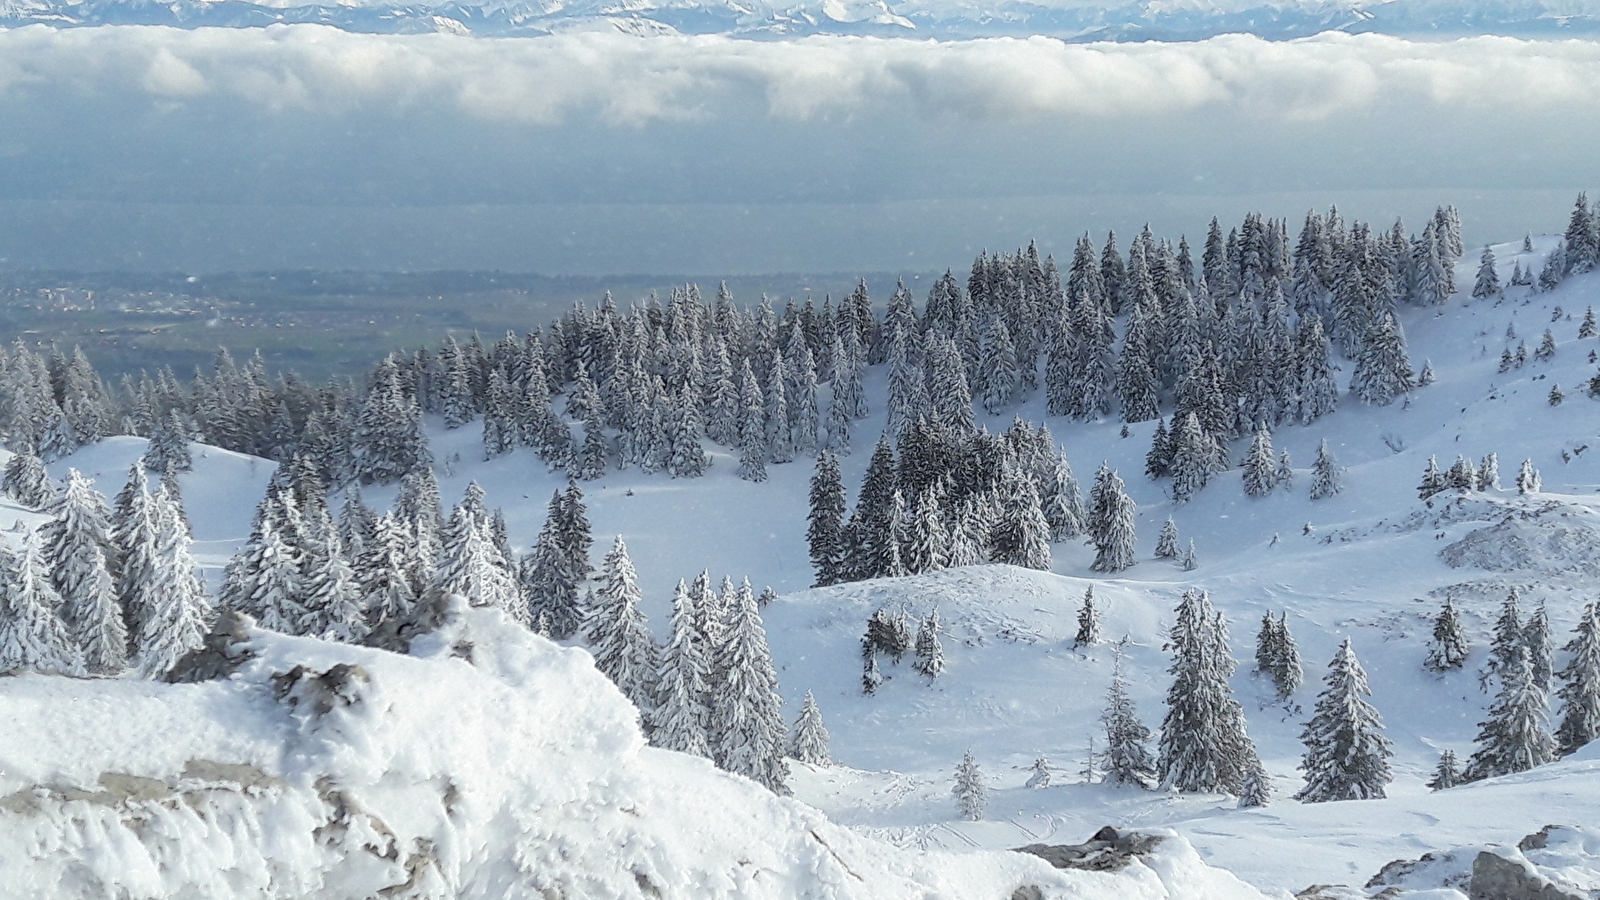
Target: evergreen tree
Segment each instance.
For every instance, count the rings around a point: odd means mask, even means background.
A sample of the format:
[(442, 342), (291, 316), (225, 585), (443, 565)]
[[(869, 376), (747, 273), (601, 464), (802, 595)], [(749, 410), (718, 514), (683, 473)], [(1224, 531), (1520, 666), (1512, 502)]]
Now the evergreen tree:
[(994, 562), (1047, 571), (1050, 567), (1049, 526), (1041, 509), (1033, 480), (1019, 471), (1015, 465), (1008, 462), (1004, 465), (1000, 491), (1000, 506), (990, 536), (990, 557)]
[(1542, 488), (1542, 483), (1539, 473), (1532, 464), (1531, 459), (1525, 459), (1520, 468), (1516, 481), (1519, 494), (1525, 495), (1540, 492)]
[(1586, 308), (1584, 317), (1581, 321), (1577, 335), (1579, 339), (1584, 339), (1593, 338), (1597, 335), (1596, 319), (1593, 308), (1594, 307), (1590, 306)]
[(1563, 715), (1556, 734), (1559, 751), (1562, 755), (1570, 754), (1600, 738), (1600, 612), (1593, 603), (1586, 606), (1574, 631), (1574, 637), (1564, 648), (1569, 655), (1567, 665), (1558, 673), (1563, 685), (1557, 692), (1563, 703)]
[(1300, 768), (1305, 774), (1307, 784), (1295, 797), (1305, 802), (1384, 798), (1386, 786), (1393, 778), (1388, 761), (1392, 757), (1391, 742), (1380, 734), (1383, 727), (1380, 716), (1366, 698), (1371, 695), (1366, 676), (1347, 637), (1336, 653), (1324, 678), (1325, 688), (1319, 696), (1314, 714), (1301, 735), (1306, 748)]
[(994, 316), (983, 333), (982, 352), (976, 379), (977, 392), (981, 399), (985, 411), (993, 415), (1004, 409), (1013, 399), (1021, 377), (1017, 355), (1010, 333), (1000, 316)]
[(355, 574), (341, 548), (337, 531), (325, 506), (316, 510), (302, 547), (300, 580), (303, 605), (306, 615), (301, 624), (302, 633), (348, 643), (360, 642), (367, 634), (366, 610)]
[(1057, 542), (1066, 540), (1084, 533), (1086, 513), (1080, 488), (1064, 452), (1058, 453), (1042, 501), (1042, 510), (1050, 530), (1050, 539)]
[(1477, 473), (1475, 489), (1482, 491), (1499, 489), (1499, 473), (1498, 458), (1496, 453), (1490, 453), (1482, 458)]
[(641, 596), (637, 583), (637, 576), (622, 539), (619, 535), (602, 563), (601, 585), (588, 612), (585, 629), (598, 669), (607, 676), (650, 722), (653, 713), (657, 671), (656, 646), (643, 613), (638, 608)]
[(1463, 773), (1463, 780), (1470, 781), (1525, 771), (1551, 761), (1555, 754), (1555, 745), (1548, 728), (1546, 692), (1535, 681), (1525, 647), (1518, 643), (1515, 647), (1512, 660), (1501, 672), (1501, 689), (1476, 739), (1477, 748)]
[(1446, 749), (1441, 754), (1439, 762), (1431, 779), (1425, 785), (1435, 791), (1448, 789), (1456, 786), (1463, 781), (1459, 772), (1457, 759), (1453, 750)]
[(1090, 646), (1099, 643), (1099, 623), (1100, 615), (1094, 603), (1093, 587), (1091, 584), (1086, 590), (1077, 618), (1077, 632), (1074, 642), (1074, 648)]
[(887, 438), (880, 438), (866, 469), (854, 509), (844, 532), (845, 560), (845, 573), (850, 580), (862, 580), (889, 574), (891, 550), (898, 548), (893, 539), (895, 482), (895, 458)]
[(1242, 464), (1244, 491), (1248, 496), (1258, 498), (1268, 496), (1275, 486), (1274, 456), (1270, 433), (1264, 423), (1257, 430)]
[(1168, 642), (1175, 656), (1171, 670), (1174, 680), (1167, 696), (1167, 711), (1161, 727), (1159, 768), (1163, 783), (1181, 791), (1236, 792), (1241, 791), (1245, 775), (1257, 756), (1246, 731), (1243, 711), (1233, 696), (1229, 681), (1235, 665), (1228, 650), (1226, 629), (1203, 591), (1189, 590), (1184, 593)]
[(25, 533), (20, 550), (14, 551), (0, 545), (0, 634), (0, 672), (30, 671), (77, 674), (82, 672), (82, 658), (65, 623), (56, 614), (63, 601), (50, 582), (50, 574), (36, 534)]
[(0, 491), (23, 506), (40, 509), (48, 505), (54, 497), (55, 490), (41, 459), (31, 452), (21, 451), (14, 453), (5, 466), (3, 479), (0, 483)]
[(1268, 805), (1272, 792), (1270, 778), (1259, 760), (1254, 760), (1252, 765), (1246, 771), (1236, 805), (1242, 809), (1263, 807)]
[(1425, 665), (1428, 669), (1438, 672), (1460, 668), (1467, 658), (1469, 650), (1466, 638), (1452, 601), (1447, 597), (1434, 624)]
[(157, 423), (141, 461), (146, 468), (164, 478), (192, 470), (192, 458), (189, 446), (190, 431), (182, 415), (177, 409), (173, 409)]
[(726, 628), (719, 660), (720, 684), (712, 710), (713, 751), (719, 767), (750, 778), (777, 793), (787, 794), (788, 767), (784, 753), (786, 745), (777, 678), (750, 582), (745, 578), (727, 611)]
[(104, 497), (75, 469), (69, 469), (64, 494), (51, 506), (55, 518), (40, 529), (44, 555), (49, 567), (52, 585), (62, 600), (61, 612), (71, 643), (82, 651), (84, 665), (91, 674), (114, 674), (126, 667), (127, 629), (108, 564), (110, 529)]
[(1495, 255), (1490, 247), (1486, 245), (1481, 256), (1480, 266), (1471, 296), (1476, 299), (1499, 298), (1503, 296), (1503, 290), (1497, 273)]
[(971, 821), (978, 821), (982, 819), (987, 797), (987, 793), (982, 774), (969, 749), (956, 769), (952, 795), (955, 799), (957, 810), (962, 817)]
[(150, 500), (148, 509), (153, 537), (149, 565), (140, 567), (144, 583), (135, 587), (129, 609), (136, 611), (133, 645), (140, 670), (148, 677), (158, 677), (169, 671), (183, 655), (200, 646), (209, 624), (212, 610), (192, 555), (190, 529), (175, 499), (163, 485)]
[(1520, 592), (1514, 585), (1503, 602), (1492, 633), (1489, 657), (1479, 679), (1480, 686), (1486, 690), (1487, 682), (1492, 678), (1497, 678), (1504, 682), (1505, 674), (1513, 667), (1520, 655), (1524, 655), (1523, 623), (1520, 615), (1519, 604)]
[(942, 643), (939, 637), (942, 628), (936, 607), (922, 622), (916, 635), (913, 668), (918, 673), (932, 680), (938, 678), (943, 672), (945, 665)]
[(1280, 452), (1277, 467), (1273, 475), (1274, 487), (1288, 490), (1292, 487), (1294, 476), (1292, 462), (1288, 449), (1286, 449)]
[(1310, 499), (1315, 500), (1324, 499), (1337, 495), (1342, 488), (1342, 471), (1328, 448), (1326, 438), (1320, 442), (1316, 460), (1313, 466), (1313, 480), (1310, 491)]
[(1436, 456), (1430, 456), (1427, 466), (1417, 489), (1419, 499), (1427, 500), (1448, 487), (1444, 473), (1440, 470)]
[(1396, 397), (1411, 390), (1414, 384), (1414, 376), (1406, 354), (1406, 340), (1399, 322), (1392, 311), (1385, 310), (1373, 316), (1355, 356), (1355, 369), (1350, 390), (1365, 403), (1375, 405), (1387, 405)]
[(1132, 566), (1136, 562), (1134, 549), (1136, 505), (1126, 494), (1124, 484), (1115, 471), (1103, 465), (1096, 478), (1091, 516), (1090, 535), (1098, 553), (1091, 567), (1093, 571), (1108, 573), (1120, 572)]
[(1539, 604), (1529, 617), (1522, 630), (1522, 642), (1527, 651), (1530, 667), (1536, 684), (1543, 691), (1548, 692), (1554, 669), (1552, 639), (1545, 603), (1541, 600)]
[(741, 374), (739, 436), (740, 463), (739, 474), (740, 479), (759, 483), (766, 481), (767, 475), (765, 465), (771, 450), (768, 439), (765, 399), (751, 369), (749, 360), (744, 360)]
[(391, 514), (385, 514), (374, 521), (372, 538), (362, 546), (355, 568), (358, 604), (365, 612), (369, 632), (385, 622), (403, 619), (411, 613), (417, 601), (417, 587), (409, 570), (410, 560), (406, 550), (414, 541), (410, 528)]
[(829, 743), (830, 737), (817, 704), (811, 691), (807, 691), (803, 700), (801, 711), (792, 728), (788, 756), (805, 764), (821, 767), (830, 767)]
[(1180, 418), (1171, 438), (1172, 450), (1171, 474), (1173, 478), (1172, 497), (1175, 503), (1186, 502), (1205, 487), (1216, 465), (1215, 444), (1203, 434), (1198, 419), (1191, 411)]
[(532, 624), (508, 564), (494, 538), (491, 523), (485, 513), (481, 488), (474, 482), (469, 484), (462, 502), (455, 507), (442, 530), (438, 562), (428, 586), (428, 592), (438, 596), (461, 595), (471, 606), (499, 608), (525, 624)]
[(662, 748), (710, 758), (709, 731), (708, 680), (711, 667), (696, 622), (695, 600), (681, 579), (674, 594), (670, 641), (662, 654), (658, 701), (652, 721), (652, 742)]
[(1169, 516), (1159, 533), (1154, 556), (1159, 559), (1176, 559), (1180, 556), (1178, 530), (1173, 519)]
[(1193, 571), (1198, 566), (1194, 541), (1191, 539), (1184, 553), (1179, 561), (1180, 567), (1185, 571)]
[(1102, 721), (1106, 730), (1106, 749), (1104, 759), (1107, 780), (1113, 784), (1149, 788), (1156, 780), (1156, 766), (1148, 748), (1151, 732), (1138, 717), (1133, 701), (1128, 693), (1123, 672), (1123, 651), (1119, 642), (1114, 656), (1113, 677)]
[(816, 471), (810, 483), (809, 508), (807, 538), (810, 557), (816, 576), (813, 586), (820, 587), (838, 583), (844, 580), (844, 559), (843, 532), (846, 503), (837, 457), (825, 451), (817, 457)]

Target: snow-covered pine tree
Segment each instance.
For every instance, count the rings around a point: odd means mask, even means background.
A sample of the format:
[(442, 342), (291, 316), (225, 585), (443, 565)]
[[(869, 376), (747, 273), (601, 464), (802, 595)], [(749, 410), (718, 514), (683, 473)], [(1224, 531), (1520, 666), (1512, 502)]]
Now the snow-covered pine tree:
[(817, 577), (813, 586), (827, 586), (844, 580), (842, 571), (844, 550), (841, 537), (847, 505), (837, 457), (825, 450), (818, 455), (815, 475), (811, 478), (807, 538), (811, 561)]
[(863, 653), (863, 692), (870, 697), (885, 680), (878, 667), (875, 653), (870, 647), (864, 646)]
[(964, 818), (970, 821), (978, 821), (982, 819), (987, 799), (987, 792), (983, 776), (969, 748), (964, 754), (962, 761), (956, 768), (952, 795), (955, 799), (957, 811)]
[(1170, 439), (1172, 447), (1172, 461), (1170, 469), (1173, 480), (1172, 499), (1178, 503), (1186, 502), (1204, 488), (1216, 467), (1215, 444), (1202, 431), (1197, 417), (1192, 411), (1180, 417)]
[(1270, 494), (1275, 486), (1275, 462), (1270, 433), (1264, 421), (1258, 428), (1242, 463), (1244, 492), (1249, 496), (1255, 498), (1265, 497)]
[(1475, 487), (1478, 491), (1499, 490), (1499, 467), (1497, 453), (1490, 452), (1481, 459), (1477, 472)]
[(344, 555), (336, 528), (325, 505), (315, 509), (302, 542), (300, 587), (305, 616), (301, 623), (301, 633), (341, 642), (354, 643), (361, 641), (369, 632), (363, 599), (354, 571)]
[(1553, 358), (1556, 353), (1556, 345), (1552, 332), (1547, 328), (1543, 334), (1540, 345), (1535, 350), (1533, 354), (1534, 361), (1547, 361)]
[(1481, 256), (1479, 268), (1471, 295), (1474, 299), (1486, 299), (1503, 297), (1503, 290), (1497, 273), (1495, 255), (1491, 247), (1486, 245)]
[(1330, 664), (1313, 716), (1301, 734), (1306, 748), (1299, 768), (1305, 773), (1306, 786), (1294, 796), (1304, 802), (1384, 798), (1386, 786), (1393, 778), (1388, 760), (1392, 757), (1391, 742), (1380, 733), (1383, 727), (1380, 715), (1366, 698), (1372, 696), (1366, 676), (1347, 637), (1342, 643)]
[(811, 691), (807, 691), (802, 702), (801, 711), (792, 728), (788, 752), (789, 757), (806, 764), (819, 767), (827, 767), (831, 765), (829, 749), (830, 736), (824, 724), (820, 710)]
[(1545, 604), (1542, 599), (1525, 624), (1522, 631), (1522, 641), (1527, 650), (1529, 663), (1535, 682), (1540, 689), (1548, 693), (1550, 681), (1554, 673), (1552, 636)]
[(712, 709), (713, 752), (718, 765), (728, 771), (746, 776), (779, 794), (787, 794), (786, 728), (781, 716), (781, 699), (777, 692), (778, 682), (752, 589), (746, 577), (739, 588), (728, 613), (719, 666), (722, 676)]
[(1524, 652), (1523, 624), (1519, 608), (1520, 590), (1513, 585), (1502, 604), (1493, 629), (1488, 657), (1484, 668), (1479, 677), (1480, 688), (1486, 690), (1489, 679), (1498, 678), (1503, 682), (1506, 673)]
[(1121, 572), (1136, 563), (1134, 544), (1135, 534), (1136, 505), (1126, 492), (1124, 484), (1116, 472), (1103, 464), (1096, 477), (1091, 515), (1090, 535), (1098, 553), (1091, 567), (1093, 571), (1105, 573)]
[(1180, 555), (1178, 531), (1174, 520), (1169, 515), (1158, 536), (1155, 552), (1155, 557), (1159, 559), (1177, 559)]
[(1558, 242), (1552, 252), (1548, 255), (1542, 268), (1537, 282), (1539, 290), (1547, 292), (1552, 290), (1560, 284), (1566, 277), (1566, 258), (1567, 246), (1563, 240)]
[(1596, 317), (1592, 306), (1588, 306), (1581, 321), (1577, 335), (1579, 339), (1586, 339), (1593, 338), (1597, 335)]
[(1424, 785), (1435, 791), (1448, 789), (1456, 786), (1462, 782), (1457, 759), (1453, 750), (1445, 749), (1441, 754), (1432, 778)]
[(1161, 418), (1153, 432), (1151, 446), (1146, 456), (1145, 475), (1153, 480), (1171, 475), (1175, 449), (1164, 418)]
[(1100, 614), (1095, 605), (1092, 584), (1086, 589), (1077, 618), (1077, 631), (1074, 641), (1074, 648), (1090, 646), (1099, 643), (1099, 634)]
[(647, 723), (651, 721), (656, 693), (657, 649), (644, 615), (638, 608), (641, 597), (636, 573), (620, 534), (603, 560), (601, 584), (588, 611), (585, 630), (597, 666), (640, 711)]
[(1246, 771), (1238, 797), (1237, 806), (1242, 809), (1259, 808), (1268, 805), (1272, 794), (1272, 784), (1263, 766), (1257, 758)]
[(0, 491), (23, 506), (40, 509), (48, 505), (54, 496), (55, 490), (41, 459), (33, 453), (23, 450), (14, 453), (5, 466), (3, 480), (0, 480)]
[(1407, 357), (1405, 335), (1393, 311), (1383, 310), (1372, 316), (1361, 344), (1355, 355), (1355, 367), (1350, 390), (1365, 403), (1375, 405), (1387, 405), (1398, 396), (1411, 390), (1414, 384), (1414, 374)]
[(374, 520), (372, 538), (363, 545), (355, 566), (359, 604), (365, 611), (369, 631), (388, 621), (403, 619), (411, 613), (418, 598), (417, 586), (409, 570), (410, 560), (407, 549), (415, 540), (409, 527), (389, 512)]
[(1225, 626), (1203, 591), (1189, 590), (1182, 596), (1168, 641), (1175, 657), (1170, 671), (1175, 678), (1167, 696), (1167, 711), (1161, 727), (1159, 767), (1163, 783), (1179, 791), (1224, 792), (1236, 793), (1242, 789), (1244, 775), (1257, 755), (1246, 731), (1243, 712), (1232, 692), (1229, 680), (1235, 665), (1229, 652)]
[(211, 618), (211, 606), (193, 557), (190, 529), (175, 498), (162, 485), (150, 499), (149, 512), (154, 537), (150, 565), (142, 568), (144, 584), (136, 588), (129, 608), (140, 611), (136, 618), (133, 645), (138, 667), (147, 678), (163, 676), (185, 654), (201, 645)]
[(1538, 471), (1533, 465), (1530, 459), (1525, 459), (1521, 465), (1516, 481), (1519, 494), (1525, 495), (1540, 492), (1542, 488), (1542, 481)]
[(1195, 544), (1192, 538), (1179, 561), (1180, 568), (1186, 571), (1193, 571), (1198, 566)]
[(738, 434), (740, 457), (739, 478), (758, 483), (766, 480), (767, 475), (765, 466), (771, 449), (768, 442), (765, 398), (751, 368), (750, 362), (747, 358), (742, 364), (740, 379), (739, 421)]
[(496, 545), (489, 521), (483, 511), (482, 489), (473, 481), (468, 487), (462, 502), (455, 507), (442, 530), (438, 562), (427, 590), (434, 596), (461, 595), (471, 606), (499, 608), (525, 624), (532, 623), (506, 561)]
[(656, 705), (652, 718), (651, 741), (662, 748), (710, 758), (708, 689), (709, 663), (696, 623), (695, 599), (681, 579), (674, 593), (670, 640), (662, 653)]
[(1085, 513), (1081, 491), (1065, 453), (1061, 452), (1056, 455), (1055, 462), (1046, 485), (1041, 505), (1046, 521), (1049, 526), (1051, 540), (1058, 542), (1075, 537), (1083, 532)]
[(1147, 788), (1156, 782), (1156, 766), (1148, 747), (1152, 732), (1138, 717), (1134, 703), (1127, 690), (1123, 667), (1124, 656), (1122, 643), (1118, 642), (1115, 651), (1111, 686), (1108, 692), (1107, 705), (1101, 717), (1106, 730), (1106, 750), (1103, 757), (1106, 779), (1111, 784)]
[(997, 315), (991, 318), (983, 333), (981, 354), (975, 381), (976, 391), (986, 412), (992, 415), (1000, 413), (1011, 401), (1017, 391), (1020, 373), (1016, 350), (1009, 330), (1001, 317)]
[(1423, 367), (1417, 375), (1417, 386), (1421, 387), (1433, 384), (1436, 380), (1436, 375), (1431, 364), (1431, 359), (1425, 359)]
[(146, 468), (163, 478), (172, 477), (180, 473), (192, 470), (192, 458), (189, 445), (190, 429), (182, 414), (176, 409), (172, 409), (156, 425), (141, 461)]
[(1424, 666), (1433, 671), (1440, 672), (1460, 668), (1468, 656), (1469, 650), (1466, 638), (1452, 601), (1448, 596), (1435, 620)]
[(1563, 704), (1562, 718), (1556, 734), (1559, 754), (1568, 755), (1600, 738), (1600, 611), (1594, 603), (1587, 604), (1574, 631), (1574, 637), (1563, 647), (1569, 655), (1568, 664), (1558, 673), (1562, 684), (1557, 693)]
[(1555, 755), (1555, 744), (1548, 727), (1546, 693), (1535, 681), (1525, 648), (1520, 642), (1515, 645), (1513, 658), (1501, 672), (1501, 688), (1475, 741), (1477, 748), (1469, 760), (1462, 779), (1469, 781), (1526, 771), (1552, 761)]
[(1448, 484), (1444, 474), (1439, 467), (1436, 456), (1430, 456), (1422, 478), (1417, 487), (1419, 499), (1426, 500), (1447, 488)]
[(0, 545), (0, 624), (0, 672), (33, 671), (50, 673), (77, 674), (82, 672), (82, 657), (66, 625), (56, 613), (63, 601), (50, 582), (50, 574), (36, 533), (26, 532), (17, 552)]
[(109, 515), (104, 499), (76, 469), (69, 469), (64, 494), (50, 507), (55, 518), (39, 530), (52, 582), (62, 601), (61, 614), (73, 645), (81, 650), (85, 667), (93, 674), (114, 674), (126, 667), (127, 629), (109, 568), (107, 549), (110, 543)]
[(1049, 526), (1041, 509), (1034, 481), (1008, 460), (1004, 465), (999, 489), (1001, 501), (990, 535), (990, 557), (994, 562), (1047, 571), (1051, 563)]
[(1316, 460), (1313, 466), (1313, 479), (1310, 491), (1310, 499), (1315, 500), (1330, 498), (1338, 494), (1342, 488), (1342, 471), (1328, 447), (1326, 438), (1320, 442)]
[(895, 480), (895, 456), (885, 436), (879, 440), (870, 459), (859, 490), (856, 504), (844, 532), (845, 560), (844, 574), (851, 580), (861, 580), (884, 576), (890, 568), (890, 549), (895, 546), (893, 541)]
[(945, 662), (942, 645), (939, 635), (943, 630), (935, 607), (920, 624), (915, 640), (913, 668), (916, 672), (931, 680), (939, 677), (945, 669)]

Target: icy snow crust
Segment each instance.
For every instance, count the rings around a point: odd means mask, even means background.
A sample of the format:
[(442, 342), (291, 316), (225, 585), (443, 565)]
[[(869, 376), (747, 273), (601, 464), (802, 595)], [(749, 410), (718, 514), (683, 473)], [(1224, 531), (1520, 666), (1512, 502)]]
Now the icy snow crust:
[[(794, 768), (795, 795), (844, 827), (820, 831), (838, 853), (855, 834), (913, 849), (956, 851), (1082, 841), (1103, 825), (1175, 829), (1207, 860), (1263, 888), (1293, 892), (1315, 883), (1362, 885), (1389, 861), (1458, 848), (1511, 845), (1547, 824), (1592, 824), (1600, 807), (1600, 748), (1521, 775), (1430, 794), (1424, 784), (1445, 748), (1466, 760), (1490, 699), (1476, 684), (1493, 615), (1512, 584), (1523, 590), (1523, 613), (1545, 600), (1557, 645), (1566, 641), (1583, 604), (1600, 597), (1594, 541), (1600, 530), (1600, 403), (1583, 395), (1600, 342), (1575, 337), (1586, 306), (1600, 303), (1600, 273), (1574, 277), (1546, 295), (1512, 287), (1501, 304), (1455, 298), (1443, 308), (1402, 310), (1413, 366), (1431, 360), (1439, 381), (1386, 408), (1364, 408), (1345, 395), (1333, 416), (1272, 435), (1296, 462), (1294, 489), (1254, 501), (1243, 494), (1236, 468), (1179, 507), (1141, 473), (1154, 424), (1080, 423), (1045, 417), (1042, 396), (1028, 398), (1015, 413), (1049, 425), (1086, 485), (1102, 458), (1120, 470), (1138, 507), (1139, 565), (1111, 579), (1089, 572), (1093, 550), (1074, 542), (1053, 545), (1053, 573), (986, 567), (814, 590), (804, 542), (808, 462), (770, 466), (767, 484), (740, 482), (735, 458), (717, 448), (707, 477), (676, 480), (629, 470), (583, 485), (599, 547), (625, 534), (657, 636), (664, 634), (673, 583), (705, 569), (771, 585), (783, 595), (763, 613), (791, 722), (807, 689), (814, 692), (832, 735), (833, 769)], [(0, 795), (39, 783), (97, 790), (102, 771), (129, 772), (173, 784), (191, 757), (254, 764), (300, 791), (295, 821), (314, 829), (327, 815), (283, 768), (294, 720), (275, 704), (260, 671), (251, 685), (161, 686), (24, 677), (0, 680), (0, 714), (17, 725), (0, 733)], [(1203, 587), (1228, 620), (1239, 671), (1233, 680), (1276, 794), (1268, 808), (1238, 811), (1231, 797), (1144, 792), (1081, 783), (1079, 776), (1110, 680), (1110, 647), (1072, 648), (1080, 597), (1092, 583), (1108, 641), (1127, 636), (1129, 690), (1145, 723), (1158, 726), (1168, 679), (1162, 642), (1179, 593)], [(1302, 805), (1286, 798), (1299, 788), (1300, 736), (1327, 660), (1344, 637), (1352, 637), (1397, 753), (1388, 800)], [(477, 425), (450, 431), (433, 421), (429, 432), (447, 503), (475, 478), (505, 511), (513, 545), (529, 547), (563, 478), (524, 450), (484, 463)], [(200, 556), (211, 578), (245, 537), (272, 464), (197, 445), (194, 471), (181, 477)], [(873, 698), (860, 694), (859, 638), (873, 609), (903, 602), (915, 616), (939, 605), (948, 670), (930, 686), (901, 662)], [(500, 712), (485, 723), (493, 748), (476, 758), (442, 725), (385, 731), (374, 745), (417, 758), (517, 763), (526, 740)], [(1264, 611), (1285, 611), (1306, 665), (1307, 683), (1287, 706), (1250, 670), (1255, 632)], [(1476, 459), (1498, 452), (1504, 489), (1418, 501), (1415, 488), (1431, 454), (1447, 467), (1458, 452)], [(1464, 670), (1439, 676), (1422, 670), (1432, 615), (1452, 595), (1474, 648)], [(58, 478), (75, 465), (114, 494), (145, 441), (117, 437), (49, 467)], [(955, 765), (970, 747), (991, 786), (985, 822), (960, 822), (948, 792)], [(635, 785), (659, 767), (700, 773), (688, 798), (651, 802), (689, 804), (729, 778), (652, 750), (616, 750)], [(867, 371), (875, 416), (858, 424), (843, 476), (853, 498), (882, 419), (883, 371)], [(395, 673), (424, 663), (286, 639), (265, 654), (332, 662), (389, 659)], [(1341, 495), (1311, 503), (1309, 466), (1323, 437), (1346, 469)], [(1169, 514), (1199, 550), (1194, 572), (1151, 558), (1157, 533)], [(478, 688), (435, 673), (440, 721), (456, 723)], [(1536, 347), (1548, 327), (1558, 343), (1555, 359), (1497, 373), (1502, 348)], [(1517, 243), (1495, 246), (1503, 281), (1516, 261), (1537, 271), (1557, 239), (1536, 236), (1530, 255)], [(23, 847), (54, 847), (62, 840), (59, 823), (37, 839), (9, 830), (0, 845), (10, 867)], [(492, 683), (479, 661), (435, 660), (422, 670)], [(1524, 457), (1541, 471), (1544, 491), (1522, 498), (1512, 482)], [(727, 834), (809, 847), (803, 834), (729, 826)], [(1023, 788), (1038, 755), (1051, 759), (1052, 787)], [(373, 690), (396, 699), (401, 676), (374, 666)], [(41, 518), (0, 501), (0, 528)], [(118, 831), (82, 864), (135, 845)], [(701, 826), (694, 816), (658, 832), (664, 842)], [(141, 711), (110, 727), (91, 717), (124, 707)], [(1477, 263), (1470, 251), (1455, 280), (1470, 287)], [(405, 697), (402, 705), (423, 721), (427, 696)], [(260, 817), (218, 833), (264, 833)], [(369, 505), (388, 506), (393, 489), (367, 491)], [(568, 685), (562, 703), (600, 703)], [(994, 430), (1010, 424), (1010, 414), (979, 418)], [(1546, 397), (1558, 382), (1567, 400), (1552, 408)], [(873, 860), (906, 859), (873, 846)], [(890, 285), (871, 285), (880, 309)], [(582, 690), (615, 695), (592, 678)], [(739, 803), (778, 803), (751, 792)], [(918, 860), (915, 871), (946, 871)]]
[(428, 898), (661, 897), (704, 898), (1005, 898), (1018, 886), (1038, 885), (1044, 898), (1261, 897), (1227, 873), (1206, 868), (1184, 842), (1171, 840), (1149, 861), (1114, 875), (1058, 871), (1022, 853), (920, 852), (890, 847), (830, 823), (820, 813), (688, 756), (647, 748), (630, 704), (595, 670), (587, 653), (555, 646), (494, 612), (457, 607), (445, 628), (418, 641), (411, 657), (258, 631), (247, 646), (257, 657), (229, 680), (190, 685), (27, 676), (5, 680), (0, 716), (9, 725), (0, 747), (0, 893), (7, 897)]

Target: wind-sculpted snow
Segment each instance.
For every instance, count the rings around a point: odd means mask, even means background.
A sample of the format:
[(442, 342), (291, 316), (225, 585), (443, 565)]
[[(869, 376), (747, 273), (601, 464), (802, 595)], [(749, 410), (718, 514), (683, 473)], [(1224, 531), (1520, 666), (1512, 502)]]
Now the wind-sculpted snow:
[(5, 896), (52, 900), (90, 896), (246, 898), (680, 898), (1007, 898), (1019, 887), (1037, 886), (1037, 897), (1260, 897), (1236, 879), (1205, 867), (1188, 845), (1174, 837), (1160, 854), (1115, 876), (1055, 871), (1033, 857), (1009, 853), (915, 853), (872, 842), (829, 823), (820, 813), (693, 758), (645, 748), (632, 707), (595, 671), (589, 655), (536, 638), (495, 612), (457, 607), (440, 630), (413, 641), (412, 657), (253, 630), (244, 647), (254, 657), (230, 679), (194, 684), (24, 676), (0, 680), (0, 713), (9, 725), (0, 739), (0, 882)]

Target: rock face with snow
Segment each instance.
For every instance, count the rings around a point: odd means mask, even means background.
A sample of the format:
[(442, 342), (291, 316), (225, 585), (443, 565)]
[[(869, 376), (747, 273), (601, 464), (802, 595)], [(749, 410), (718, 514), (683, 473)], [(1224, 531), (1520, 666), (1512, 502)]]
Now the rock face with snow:
[(177, 684), (30, 675), (7, 678), (0, 703), (0, 875), (5, 895), (45, 899), (93, 896), (304, 898), (906, 897), (1004, 898), (1027, 886), (1043, 897), (1169, 897), (1193, 887), (1222, 898), (1261, 896), (1227, 874), (1206, 868), (1179, 838), (1157, 859), (1115, 877), (1055, 870), (1036, 858), (1011, 853), (920, 853), (875, 843), (828, 822), (820, 813), (694, 758), (645, 747), (634, 710), (594, 668), (589, 655), (539, 639), (494, 611), (454, 605), (436, 631), (413, 638), (410, 655), (266, 633), (242, 618), (227, 620)]

